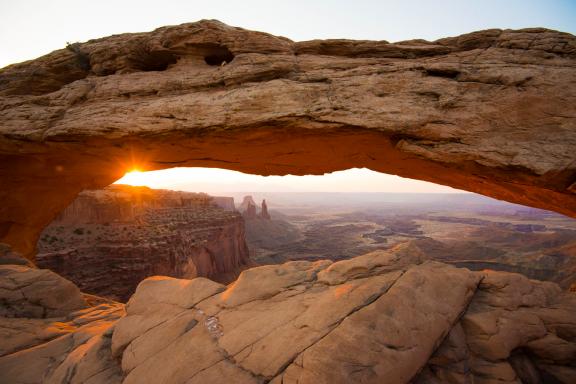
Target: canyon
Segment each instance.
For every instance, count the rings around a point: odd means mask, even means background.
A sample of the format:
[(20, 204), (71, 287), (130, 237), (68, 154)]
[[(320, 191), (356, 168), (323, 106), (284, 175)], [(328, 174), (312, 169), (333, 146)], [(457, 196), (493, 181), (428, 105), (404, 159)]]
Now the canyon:
[(251, 265), (245, 240), (244, 222), (240, 214), (229, 208), (234, 206), (233, 198), (213, 197), (205, 194), (171, 191), (121, 185), (113, 185), (101, 190), (84, 191), (43, 231), (38, 245), (37, 266), (52, 270), (72, 281), (84, 292), (126, 302), (134, 292), (139, 282), (148, 276), (161, 275), (184, 278), (205, 277), (225, 283), (235, 280), (241, 270)]
[(496, 270), (520, 273), (532, 279), (552, 281), (559, 284), (563, 289), (576, 289), (576, 220), (555, 213), (507, 203), (471, 194), (416, 194), (409, 195), (382, 193), (319, 193), (299, 194), (275, 192), (258, 194), (258, 198), (265, 198), (272, 202), (272, 221), (246, 220), (246, 236), (252, 259), (259, 264), (278, 264), (293, 260), (316, 260), (327, 259), (338, 261), (376, 250), (385, 250), (404, 242), (417, 241), (431, 259), (475, 270)]
[[(540, 28), (480, 31), (430, 42), (418, 40), (391, 43), (384, 41), (321, 40), (301, 42), (205, 20), (143, 33), (123, 34), (71, 45), (37, 59), (0, 69), (0, 186), (0, 316), (0, 381), (22, 383), (343, 383), (576, 383), (576, 300), (574, 294), (552, 282), (534, 281), (513, 272), (473, 271), (430, 259), (448, 251), (430, 242), (407, 241), (345, 260), (300, 260), (246, 269), (228, 286), (199, 276), (189, 280), (155, 275), (142, 280), (126, 305), (81, 291), (74, 283), (47, 269), (35, 268), (37, 240), (45, 241), (44, 251), (56, 252), (72, 275), (81, 276), (81, 267), (58, 246), (79, 235), (89, 247), (98, 236), (124, 240), (123, 231), (143, 235), (143, 254), (123, 254), (141, 264), (157, 242), (173, 240), (192, 216), (176, 220), (171, 207), (151, 207), (157, 216), (119, 204), (113, 211), (85, 209), (91, 190), (104, 188), (132, 169), (148, 170), (184, 166), (220, 167), (262, 175), (316, 174), (357, 167), (429, 181), (576, 217), (576, 119), (576, 36)], [(478, 221), (450, 223), (440, 215), (419, 222), (414, 218), (381, 225), (362, 239), (373, 244), (396, 234), (419, 236), (432, 224), (478, 226)], [(118, 218), (154, 221), (156, 216), (159, 230), (168, 222), (180, 227), (157, 233), (117, 222), (113, 233), (104, 224)], [(60, 237), (56, 226), (43, 232), (54, 219), (76, 226), (76, 211), (85, 212), (97, 223), (79, 227)], [(199, 262), (182, 270), (216, 271), (204, 252)], [(503, 229), (529, 233), (541, 231), (537, 224)], [(234, 222), (241, 214), (217, 208)], [(177, 199), (183, 212), (200, 194), (188, 201)], [(274, 223), (272, 219), (255, 218), (254, 223)], [(177, 242), (195, 238), (185, 232)]]

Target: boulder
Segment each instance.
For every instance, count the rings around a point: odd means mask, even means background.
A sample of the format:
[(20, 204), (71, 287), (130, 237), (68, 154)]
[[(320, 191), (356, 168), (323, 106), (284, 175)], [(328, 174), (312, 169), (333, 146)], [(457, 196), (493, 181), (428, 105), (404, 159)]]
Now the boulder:
[[(151, 383), (155, 380), (171, 383), (235, 382), (240, 383), (380, 383), (432, 383), (507, 382), (514, 383), (551, 380), (562, 383), (571, 383), (573, 379), (576, 320), (574, 297), (560, 291), (554, 284), (532, 281), (511, 273), (474, 272), (426, 260), (425, 253), (412, 244), (339, 262), (292, 262), (282, 265), (258, 267), (244, 271), (238, 280), (225, 289), (215, 286), (206, 291), (206, 281), (198, 279), (190, 281), (151, 279), (143, 282), (130, 302), (127, 313), (114, 330), (113, 341), (120, 340), (113, 352), (121, 357), (125, 383)], [(189, 300), (184, 306), (178, 299), (189, 289)]]
[(88, 306), (77, 286), (53, 272), (49, 270), (32, 268), (22, 265), (0, 265), (0, 316), (5, 317), (44, 318), (66, 315), (71, 312)]
[[(329, 383), (456, 384), (479, 383), (575, 383), (576, 376), (576, 295), (562, 291), (554, 284), (530, 280), (520, 275), (503, 272), (474, 272), (427, 259), (425, 251), (412, 244), (405, 245), (343, 261), (302, 261), (258, 267), (244, 271), (235, 283), (225, 286), (203, 278), (189, 280), (157, 276), (143, 280), (125, 308), (121, 303), (103, 302), (77, 310), (66, 307), (60, 316), (35, 318), (34, 310), (9, 313), (20, 317), (0, 317), (0, 382), (31, 383), (168, 383), (227, 383), (248, 384)], [(48, 308), (54, 290), (44, 289), (37, 292), (33, 300)], [(25, 274), (25, 265), (4, 266)]]
[[(0, 290), (4, 296), (0, 300), (0, 383), (88, 383), (92, 384), (121, 383), (121, 370), (112, 358), (111, 351), (112, 328), (117, 320), (124, 315), (124, 306), (118, 303), (101, 300), (100, 304), (89, 306), (76, 286), (52, 272), (21, 266), (10, 266), (2, 265), (0, 269), (0, 282), (3, 286)], [(5, 295), (7, 281), (11, 283), (9, 295)]]

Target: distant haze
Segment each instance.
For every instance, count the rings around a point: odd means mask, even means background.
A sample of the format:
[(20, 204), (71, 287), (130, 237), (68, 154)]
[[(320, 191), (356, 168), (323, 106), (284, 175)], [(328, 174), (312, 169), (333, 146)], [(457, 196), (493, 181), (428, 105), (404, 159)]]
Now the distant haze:
[(222, 169), (202, 168), (173, 168), (168, 170), (145, 172), (131, 172), (115, 183), (147, 186), (153, 188), (178, 190), (196, 192), (204, 192), (214, 195), (224, 195), (239, 192), (366, 192), (409, 193), (458, 193), (463, 191), (440, 185), (376, 172), (366, 169), (360, 169), (356, 168), (327, 174), (320, 176), (260, 176)]

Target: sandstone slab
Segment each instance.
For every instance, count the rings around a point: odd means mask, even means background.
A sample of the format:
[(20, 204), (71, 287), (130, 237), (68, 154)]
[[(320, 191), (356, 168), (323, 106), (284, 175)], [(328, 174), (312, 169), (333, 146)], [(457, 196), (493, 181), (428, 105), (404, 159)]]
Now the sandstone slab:
[(53, 317), (65, 315), (73, 311), (87, 307), (87, 304), (78, 288), (71, 282), (48, 270), (31, 268), (23, 265), (10, 265), (0, 265), (0, 316), (7, 317), (17, 317), (40, 318)]
[[(388, 383), (399, 384), (535, 383), (546, 382), (572, 384), (576, 377), (576, 297), (553, 284), (529, 280), (523, 276), (502, 272), (475, 272), (428, 260), (424, 251), (412, 243), (340, 262), (295, 262), (246, 270), (236, 282), (227, 287), (203, 278), (189, 280), (155, 276), (142, 282), (127, 305), (103, 302), (76, 310), (69, 309), (57, 318), (0, 317), (0, 382), (21, 383), (165, 383), (169, 384), (188, 383), (286, 384), (291, 383)], [(49, 303), (40, 293), (50, 297), (52, 290), (41, 290), (36, 297)], [(28, 267), (16, 265), (20, 274)]]

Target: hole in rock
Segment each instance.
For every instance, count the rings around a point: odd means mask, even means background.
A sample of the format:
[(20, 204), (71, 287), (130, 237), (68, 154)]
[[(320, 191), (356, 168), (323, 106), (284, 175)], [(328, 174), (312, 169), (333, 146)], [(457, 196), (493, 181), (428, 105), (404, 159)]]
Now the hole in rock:
[(149, 172), (131, 172), (105, 189), (84, 191), (41, 233), (36, 261), (40, 267), (51, 269), (73, 281), (85, 292), (125, 302), (142, 279), (154, 275), (166, 275), (181, 278), (205, 277), (225, 283), (233, 281), (243, 269), (259, 265), (278, 264), (293, 260), (342, 260), (409, 242), (415, 243), (430, 259), (475, 270), (498, 270), (522, 273), (531, 278), (558, 282), (565, 290), (575, 283), (576, 275), (576, 222), (572, 219), (550, 212), (508, 203), (430, 183), (385, 174), (363, 169), (351, 169), (318, 176), (256, 176), (228, 170), (207, 168), (173, 168), (168, 170)]
[(441, 77), (446, 78), (453, 79), (457, 78), (460, 73), (458, 70), (450, 68), (429, 68), (425, 70), (427, 76)]
[(228, 48), (224, 46), (212, 45), (206, 45), (204, 48), (205, 51), (204, 56), (204, 60), (208, 65), (215, 66), (219, 66), (224, 63), (228, 64), (234, 59), (234, 55)]
[(172, 53), (163, 51), (156, 51), (150, 52), (143, 49), (135, 53), (131, 59), (131, 64), (132, 68), (141, 71), (163, 71), (167, 69), (170, 65), (175, 64), (178, 60), (178, 56)]

